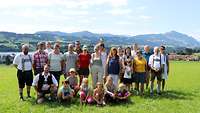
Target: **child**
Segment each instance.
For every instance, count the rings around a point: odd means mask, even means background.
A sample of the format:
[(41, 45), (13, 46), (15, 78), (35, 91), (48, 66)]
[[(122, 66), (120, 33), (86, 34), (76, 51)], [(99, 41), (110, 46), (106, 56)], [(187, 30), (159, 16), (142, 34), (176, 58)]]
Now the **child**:
[(69, 82), (69, 84), (72, 90), (73, 88), (74, 91), (74, 97), (76, 95), (80, 88), (79, 89), (78, 81), (77, 74), (74, 68), (72, 68), (69, 70), (69, 74), (67, 75), (69, 75), (66, 80), (70, 81)]
[(92, 104), (93, 103), (93, 99), (91, 95), (91, 91), (88, 85), (88, 78), (83, 78), (83, 81), (80, 87), (80, 102), (81, 104), (85, 103), (88, 104)]
[(133, 70), (132, 67), (132, 63), (131, 59), (127, 59), (126, 63), (125, 61), (124, 70), (125, 70), (124, 75), (123, 82), (126, 86), (129, 91), (131, 90), (132, 78), (132, 74)]
[(74, 91), (70, 88), (69, 81), (68, 80), (64, 80), (62, 83), (62, 85), (58, 92), (58, 98), (60, 102), (65, 101), (72, 101), (70, 100), (74, 97), (73, 96)]
[(96, 89), (95, 87), (93, 97), (97, 104), (97, 106), (100, 106), (105, 105), (104, 98), (104, 88), (102, 83), (98, 82), (97, 81)]
[(126, 86), (122, 83), (120, 83), (118, 88), (117, 95), (117, 99), (120, 101), (127, 101), (129, 97), (131, 94), (126, 88)]
[(108, 76), (107, 79), (106, 83), (105, 84), (105, 101), (108, 102), (115, 102), (116, 98), (116, 90), (117, 92), (115, 85), (114, 86), (112, 77)]

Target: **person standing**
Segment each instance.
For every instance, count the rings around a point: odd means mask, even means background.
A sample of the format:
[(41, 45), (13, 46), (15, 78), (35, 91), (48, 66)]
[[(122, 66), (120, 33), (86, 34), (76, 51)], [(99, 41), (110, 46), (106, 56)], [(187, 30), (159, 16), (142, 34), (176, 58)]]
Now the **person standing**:
[(46, 49), (44, 51), (47, 53), (49, 53), (53, 51), (52, 47), (51, 46), (51, 42), (47, 41), (49, 42), (46, 42)]
[(83, 48), (83, 52), (79, 54), (78, 59), (78, 63), (79, 67), (78, 71), (80, 79), (79, 81), (79, 85), (81, 85), (83, 77), (84, 78), (88, 78), (90, 72), (89, 68), (91, 57), (91, 56), (88, 51), (88, 49), (86, 45), (84, 45)]
[(77, 67), (78, 55), (75, 51), (74, 53), (74, 45), (73, 44), (69, 44), (68, 47), (68, 52), (64, 53), (64, 54), (63, 58), (65, 63), (63, 64), (65, 64), (64, 68), (65, 66), (64, 72), (65, 70), (64, 75), (65, 73), (65, 77), (66, 79), (69, 75), (69, 71), (72, 67), (73, 68), (77, 70)]
[(137, 43), (134, 43), (132, 47), (131, 55), (132, 53), (133, 57), (136, 57), (137, 56), (136, 53), (139, 49), (139, 48)]
[(64, 65), (63, 60), (63, 55), (60, 51), (60, 47), (59, 44), (56, 43), (54, 46), (54, 47), (53, 51), (49, 53), (48, 58), (48, 64), (50, 68), (49, 71), (52, 75), (53, 74), (56, 79), (58, 83), (58, 87), (59, 86), (60, 76), (62, 75), (63, 65)]
[(149, 58), (152, 54), (150, 51), (150, 46), (146, 45), (144, 46), (144, 50), (143, 54), (142, 54), (145, 59), (146, 59), (147, 63), (147, 67), (146, 76), (146, 81), (145, 79), (146, 83), (146, 89), (148, 89), (150, 76), (150, 71), (151, 69), (149, 65)]
[[(134, 59), (133, 63), (133, 67), (135, 74), (135, 82), (136, 90), (140, 92), (141, 95), (145, 94), (144, 93), (144, 86), (147, 68), (147, 63), (145, 59), (145, 58), (142, 57), (142, 53), (141, 51), (137, 51), (136, 54), (137, 55)], [(139, 87), (140, 84), (140, 89)]]
[(162, 77), (162, 91), (164, 91), (165, 85), (166, 80), (168, 79), (169, 69), (169, 60), (168, 56), (165, 51), (165, 46), (161, 46), (160, 49), (161, 58), (163, 62), (163, 66)]
[(101, 56), (101, 54), (99, 50), (99, 45), (97, 45), (94, 47), (94, 51), (96, 52), (92, 53), (91, 58), (90, 66), (91, 68), (90, 67), (91, 71), (92, 80), (93, 90), (96, 86), (97, 81), (98, 82), (103, 83), (103, 71), (104, 73), (103, 68), (103, 66)]
[(154, 47), (154, 54), (150, 56), (149, 61), (149, 65), (151, 68), (151, 82), (150, 91), (150, 95), (153, 96), (153, 91), (155, 78), (157, 78), (157, 91), (158, 95), (161, 95), (161, 90), (160, 92), (161, 85), (162, 75), (161, 77), (162, 67), (163, 69), (162, 65), (163, 63), (161, 59), (161, 55), (159, 53), (159, 47)]
[(74, 50), (78, 55), (84, 51), (81, 49), (81, 45), (80, 41), (76, 41), (75, 44), (75, 49)]
[(32, 64), (32, 58), (30, 54), (28, 54), (29, 50), (28, 44), (27, 46), (26, 44), (22, 46), (22, 52), (16, 55), (14, 59), (13, 64), (16, 68), (17, 70), (17, 74), (19, 89), (20, 100), (23, 100), (24, 102), (23, 94), (23, 90), (25, 86), (26, 83), (27, 93), (27, 97), (30, 98), (31, 98), (30, 94), (31, 86), (33, 81)]
[(117, 49), (113, 47), (114, 48), (111, 48), (108, 58), (107, 59), (106, 68), (105, 72), (106, 74), (105, 78), (107, 76), (111, 76), (113, 80), (115, 86), (118, 86), (119, 75), (122, 68), (122, 63), (120, 61), (119, 57), (117, 53)]
[(43, 72), (44, 65), (47, 64), (48, 60), (48, 53), (47, 53), (44, 51), (45, 47), (45, 43), (43, 42), (39, 42), (37, 46), (38, 48), (38, 49), (33, 55), (33, 65), (34, 75), (36, 75)]

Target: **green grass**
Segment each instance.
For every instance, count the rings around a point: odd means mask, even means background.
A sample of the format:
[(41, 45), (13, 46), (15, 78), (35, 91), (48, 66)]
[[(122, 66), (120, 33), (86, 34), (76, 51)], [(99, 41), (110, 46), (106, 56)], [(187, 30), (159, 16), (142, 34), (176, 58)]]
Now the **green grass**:
[(13, 67), (1, 65), (0, 68), (0, 113), (75, 113), (79, 112), (92, 113), (144, 113), (148, 112), (153, 113), (200, 113), (200, 62), (171, 62), (169, 79), (167, 82), (167, 91), (160, 96), (155, 96), (152, 98), (149, 97), (149, 93), (147, 90), (144, 97), (136, 96), (131, 96), (131, 102), (127, 103), (116, 104), (108, 105), (104, 107), (100, 108), (95, 106), (80, 106), (78, 100), (77, 100), (70, 104), (59, 104), (55, 102), (46, 103), (39, 105), (35, 104), (35, 95), (33, 89), (32, 92), (33, 99), (27, 100), (25, 102), (19, 101), (18, 90), (17, 80), (16, 75), (16, 71)]

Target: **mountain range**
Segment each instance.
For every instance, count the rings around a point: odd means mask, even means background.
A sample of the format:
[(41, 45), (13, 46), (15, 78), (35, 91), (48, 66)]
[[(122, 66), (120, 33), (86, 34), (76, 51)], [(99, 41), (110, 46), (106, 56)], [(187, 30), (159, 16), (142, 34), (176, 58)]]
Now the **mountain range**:
[(100, 37), (104, 39), (106, 44), (109, 45), (132, 45), (133, 43), (137, 43), (140, 45), (146, 45), (154, 46), (165, 45), (169, 47), (189, 47), (191, 48), (196, 47), (200, 47), (200, 42), (199, 42), (194, 38), (185, 34), (177, 32), (178, 31), (172, 31), (164, 33), (156, 34), (148, 34), (132, 36), (119, 35), (107, 34), (100, 34), (94, 33), (87, 31), (68, 33), (57, 31), (41, 31), (31, 34), (22, 34), (11, 32), (0, 32), (0, 46), (14, 47), (22, 43), (36, 43), (39, 41), (54, 41), (59, 40), (65, 42), (74, 42), (75, 40), (79, 40), (83, 43), (90, 44), (94, 44), (99, 41)]

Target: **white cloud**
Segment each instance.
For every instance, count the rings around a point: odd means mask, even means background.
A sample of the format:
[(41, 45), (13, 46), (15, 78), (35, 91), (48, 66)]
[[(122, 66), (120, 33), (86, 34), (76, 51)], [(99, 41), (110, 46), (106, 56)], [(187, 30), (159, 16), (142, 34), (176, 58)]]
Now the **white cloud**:
[(153, 18), (151, 16), (141, 15), (138, 17), (145, 20), (151, 20)]
[(129, 15), (132, 11), (131, 9), (124, 9), (120, 8), (117, 8), (107, 11), (107, 13), (115, 16), (125, 15)]

